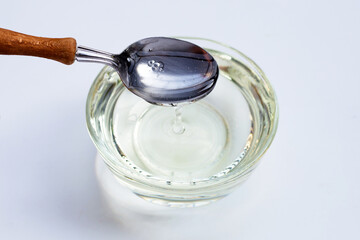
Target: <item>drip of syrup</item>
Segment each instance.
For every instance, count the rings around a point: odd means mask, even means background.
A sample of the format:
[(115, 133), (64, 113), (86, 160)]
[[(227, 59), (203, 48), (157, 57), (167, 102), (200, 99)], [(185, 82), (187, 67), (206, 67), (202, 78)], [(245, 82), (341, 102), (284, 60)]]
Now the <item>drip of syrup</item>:
[(181, 106), (177, 106), (176, 108), (175, 106), (175, 118), (173, 122), (172, 129), (172, 130), (175, 134), (180, 135), (184, 133), (185, 131), (185, 127), (182, 119)]

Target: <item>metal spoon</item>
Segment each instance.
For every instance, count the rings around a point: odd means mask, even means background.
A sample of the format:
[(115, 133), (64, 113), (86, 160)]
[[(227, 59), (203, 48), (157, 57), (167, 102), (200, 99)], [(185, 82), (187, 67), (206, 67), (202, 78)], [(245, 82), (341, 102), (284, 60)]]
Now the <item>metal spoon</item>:
[(76, 60), (80, 62), (93, 62), (105, 64), (114, 68), (118, 73), (125, 86), (132, 92), (147, 101), (154, 104), (161, 105), (168, 105), (173, 106), (183, 102), (190, 102), (198, 100), (204, 97), (211, 92), (215, 85), (219, 72), (217, 64), (213, 57), (203, 49), (196, 45), (189, 42), (177, 39), (161, 37), (155, 37), (143, 39), (132, 44), (125, 50), (121, 54), (117, 55), (97, 50), (82, 46), (77, 46), (76, 40), (72, 38), (44, 38), (31, 36), (0, 28), (0, 54), (13, 55), (21, 55), (36, 56), (55, 60), (70, 65)]

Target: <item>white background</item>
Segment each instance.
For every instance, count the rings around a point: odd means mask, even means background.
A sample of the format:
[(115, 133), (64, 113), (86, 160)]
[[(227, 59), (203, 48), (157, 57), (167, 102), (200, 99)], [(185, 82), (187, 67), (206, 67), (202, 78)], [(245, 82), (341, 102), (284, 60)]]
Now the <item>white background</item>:
[(133, 218), (116, 214), (104, 203), (95, 172), (95, 148), (89, 138), (85, 124), (85, 102), (90, 85), (102, 66), (98, 65), (78, 63), (68, 66), (52, 61), (28, 57), (0, 56), (0, 239), (300, 239), (360, 239), (360, 99), (359, 95), (360, 31), (360, 1), (194, 1), (16, 1), (1, 2), (0, 27), (34, 35), (53, 37), (75, 37), (80, 44), (116, 53), (120, 52), (133, 42), (145, 37), (182, 35), (204, 37), (226, 43), (240, 50), (255, 60), (265, 72), (276, 91), (280, 107), (279, 128), (273, 144), (249, 180), (232, 194), (216, 204), (191, 212), (187, 216)]

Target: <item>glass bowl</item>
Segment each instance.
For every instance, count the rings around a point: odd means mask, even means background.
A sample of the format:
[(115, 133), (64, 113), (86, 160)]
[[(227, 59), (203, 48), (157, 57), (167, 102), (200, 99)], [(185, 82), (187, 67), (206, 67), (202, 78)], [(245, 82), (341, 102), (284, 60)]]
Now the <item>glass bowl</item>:
[(86, 116), (89, 133), (100, 154), (116, 179), (139, 196), (154, 203), (177, 207), (200, 206), (217, 200), (227, 195), (248, 177), (272, 142), (276, 132), (278, 120), (278, 106), (274, 91), (261, 69), (253, 61), (237, 50), (219, 42), (196, 38), (179, 38), (195, 43), (208, 51), (216, 60), (219, 66), (220, 75), (214, 90), (202, 100), (176, 108), (152, 105), (128, 91), (121, 81), (117, 73), (111, 67), (104, 67), (96, 78), (89, 92), (86, 108)]

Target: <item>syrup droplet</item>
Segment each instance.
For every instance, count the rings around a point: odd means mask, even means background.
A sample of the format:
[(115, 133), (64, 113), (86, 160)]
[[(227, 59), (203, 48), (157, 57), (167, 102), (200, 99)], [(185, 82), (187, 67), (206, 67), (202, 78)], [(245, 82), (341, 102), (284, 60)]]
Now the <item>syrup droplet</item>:
[(151, 67), (152, 70), (156, 72), (160, 72), (163, 71), (164, 65), (161, 61), (150, 60), (149, 62), (148, 60), (148, 66)]

